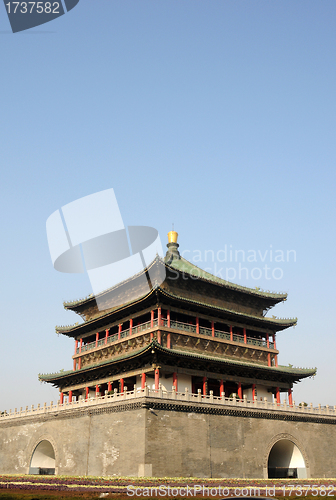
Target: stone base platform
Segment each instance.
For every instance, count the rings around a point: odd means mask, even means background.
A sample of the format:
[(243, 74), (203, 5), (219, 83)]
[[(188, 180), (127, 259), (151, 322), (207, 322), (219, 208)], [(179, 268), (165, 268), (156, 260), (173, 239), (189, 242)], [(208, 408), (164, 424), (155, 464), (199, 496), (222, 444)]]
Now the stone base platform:
[(270, 469), (296, 470), (297, 477), (308, 478), (336, 477), (336, 456), (333, 449), (336, 438), (336, 413), (334, 409), (288, 407), (271, 403), (261, 403), (205, 397), (199, 395), (155, 392), (147, 389), (140, 393), (132, 391), (123, 395), (107, 396), (87, 401), (46, 406), (3, 415), (0, 419), (0, 474), (17, 474), (40, 473), (46, 470), (60, 475), (135, 476), (172, 477), (267, 478)]

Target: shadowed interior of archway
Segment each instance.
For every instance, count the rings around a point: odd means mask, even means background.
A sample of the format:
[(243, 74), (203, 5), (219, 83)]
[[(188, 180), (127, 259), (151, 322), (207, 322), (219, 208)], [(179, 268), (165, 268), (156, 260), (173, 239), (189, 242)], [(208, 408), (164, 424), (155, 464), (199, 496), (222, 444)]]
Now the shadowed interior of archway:
[(306, 478), (307, 476), (305, 462), (302, 454), (298, 447), (291, 441), (287, 439), (282, 439), (275, 443), (270, 452), (268, 462), (268, 478)]
[(55, 454), (54, 449), (51, 443), (46, 440), (42, 440), (36, 447), (33, 453), (30, 465), (29, 474), (55, 474)]

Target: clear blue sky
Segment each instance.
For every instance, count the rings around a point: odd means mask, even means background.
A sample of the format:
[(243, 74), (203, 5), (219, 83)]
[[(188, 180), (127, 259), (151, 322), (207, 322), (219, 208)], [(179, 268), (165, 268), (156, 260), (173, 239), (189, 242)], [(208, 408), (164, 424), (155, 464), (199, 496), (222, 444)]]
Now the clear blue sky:
[[(181, 250), (199, 250), (203, 261), (197, 263), (224, 275), (231, 266), (238, 275), (239, 262), (205, 261), (205, 250), (227, 250), (257, 251), (257, 262), (240, 262), (248, 269), (232, 280), (253, 287), (288, 292), (288, 302), (275, 308), (273, 314), (284, 317), (298, 317), (298, 326), (279, 334), (280, 364), (318, 368), (317, 376), (295, 387), (294, 400), (335, 405), (335, 264), (336, 4), (334, 0), (315, 1), (141, 0), (82, 0), (71, 12), (44, 26), (12, 35), (4, 6), (0, 6), (0, 41), (1, 263), (1, 410), (57, 399), (57, 390), (38, 382), (37, 374), (72, 368), (73, 341), (54, 333), (55, 325), (75, 323), (76, 315), (63, 310), (62, 301), (82, 297), (91, 292), (87, 277), (57, 273), (51, 264), (44, 225), (50, 214), (68, 202), (113, 186), (126, 225), (148, 225), (158, 228), (163, 242), (174, 221)], [(271, 262), (269, 250), (295, 250), (296, 261)], [(251, 272), (266, 265), (270, 267), (271, 278), (253, 279)]]

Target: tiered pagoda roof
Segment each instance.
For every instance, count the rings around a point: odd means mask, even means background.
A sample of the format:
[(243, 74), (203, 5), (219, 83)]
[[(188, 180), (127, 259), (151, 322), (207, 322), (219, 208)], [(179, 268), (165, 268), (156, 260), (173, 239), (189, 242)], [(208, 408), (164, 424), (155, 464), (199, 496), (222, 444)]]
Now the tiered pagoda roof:
[[(134, 372), (142, 366), (153, 366), (159, 363), (173, 370), (180, 368), (194, 372), (206, 372), (214, 377), (224, 376), (228, 379), (276, 381), (289, 386), (303, 378), (315, 375), (317, 369), (306, 369), (281, 366), (270, 363), (270, 359), (277, 359), (278, 352), (274, 344), (261, 340), (259, 332), (266, 337), (296, 324), (297, 318), (281, 318), (265, 316), (274, 305), (287, 300), (287, 294), (262, 291), (258, 288), (253, 289), (229, 282), (204, 271), (179, 255), (177, 241), (168, 243), (168, 251), (164, 260), (157, 255), (148, 268), (100, 294), (99, 302), (104, 305), (104, 311), (98, 308), (95, 296), (91, 295), (83, 299), (64, 303), (65, 309), (75, 311), (84, 321), (73, 325), (56, 327), (56, 332), (76, 339), (85, 338), (100, 330), (114, 328), (118, 324), (158, 307), (189, 314), (191, 318), (207, 318), (212, 320), (212, 334), (209, 329), (189, 326), (180, 322), (170, 323), (158, 320), (153, 330), (153, 324), (139, 327), (141, 331), (149, 328), (152, 333), (139, 333), (137, 329), (125, 333), (126, 339), (113, 335), (108, 341), (92, 342), (82, 350), (76, 348), (74, 359), (84, 353), (88, 360), (78, 369), (46, 375), (39, 375), (39, 379), (61, 387), (74, 386), (99, 380), (108, 380), (126, 371)], [(244, 337), (237, 335), (233, 336), (231, 327), (231, 337), (224, 331), (214, 331), (214, 323), (225, 323), (238, 330), (244, 325)], [(170, 332), (175, 337), (175, 344), (171, 347)], [(246, 328), (250, 331), (252, 338), (246, 339)], [(184, 331), (179, 334), (179, 328), (189, 329), (190, 333)], [(163, 334), (166, 344), (161, 341)], [(148, 292), (148, 282), (151, 286)]]
[[(162, 276), (162, 268), (165, 267), (166, 280), (159, 285), (154, 285), (150, 292), (146, 291), (127, 301), (127, 295), (124, 302), (115, 307), (108, 308), (103, 311), (99, 311), (96, 305), (96, 299), (94, 295), (74, 301), (64, 302), (65, 309), (74, 311), (85, 319), (84, 323), (76, 323), (72, 325), (56, 327), (56, 332), (72, 337), (89, 330), (92, 324), (102, 327), (111, 316), (116, 317), (119, 313), (124, 315), (131, 308), (135, 306), (146, 306), (147, 302), (158, 301), (163, 297), (170, 303), (183, 303), (189, 309), (213, 311), (219, 314), (224, 314), (230, 319), (238, 317), (249, 324), (257, 326), (266, 325), (277, 331), (296, 325), (298, 318), (281, 318), (264, 316), (268, 310), (275, 305), (288, 299), (286, 293), (267, 292), (234, 284), (212, 275), (195, 266), (182, 257), (168, 262), (157, 256), (150, 266), (131, 278), (100, 294), (100, 298), (106, 295), (106, 301), (117, 294), (121, 287), (128, 288), (130, 282), (143, 282), (142, 279), (150, 269), (152, 276), (154, 267), (156, 267), (157, 276)], [(188, 280), (188, 287), (170, 286), (176, 281), (184, 285)], [(191, 290), (194, 294), (187, 293), (187, 289)], [(204, 293), (211, 290), (211, 295)], [(251, 307), (245, 307), (250, 302)]]

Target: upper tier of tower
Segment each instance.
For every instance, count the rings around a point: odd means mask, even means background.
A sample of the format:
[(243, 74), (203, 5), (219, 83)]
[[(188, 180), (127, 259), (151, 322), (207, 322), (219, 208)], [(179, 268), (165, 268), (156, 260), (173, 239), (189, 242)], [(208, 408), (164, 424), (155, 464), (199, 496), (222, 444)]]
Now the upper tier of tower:
[[(142, 307), (149, 302), (183, 302), (190, 309), (204, 309), (217, 316), (223, 315), (230, 318), (238, 315), (247, 323), (264, 326), (276, 331), (295, 325), (297, 319), (280, 319), (273, 317), (267, 317), (266, 313), (276, 304), (287, 299), (287, 294), (279, 293), (272, 293), (246, 287), (232, 283), (208, 273), (182, 257), (178, 251), (177, 234), (174, 230), (168, 233), (167, 253), (164, 259), (157, 256), (146, 269), (100, 294), (99, 301), (103, 307), (97, 308), (96, 297), (92, 295), (83, 299), (63, 303), (65, 308), (74, 311), (84, 319), (85, 323), (95, 321), (112, 314), (118, 316), (126, 310), (133, 309), (137, 304)], [(74, 330), (82, 329), (83, 325), (76, 324), (71, 327), (58, 327), (56, 332), (74, 336)], [(150, 276), (150, 292), (148, 286), (148, 276)]]

